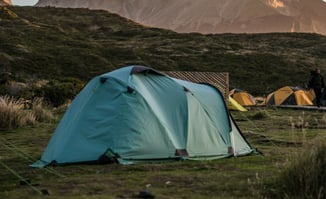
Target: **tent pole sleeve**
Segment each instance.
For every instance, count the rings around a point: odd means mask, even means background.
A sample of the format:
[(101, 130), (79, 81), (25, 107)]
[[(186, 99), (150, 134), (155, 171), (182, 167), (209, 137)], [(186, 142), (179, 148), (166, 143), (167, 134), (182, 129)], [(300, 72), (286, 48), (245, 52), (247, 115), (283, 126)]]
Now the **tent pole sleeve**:
[(236, 156), (236, 152), (235, 141), (234, 134), (231, 130), (230, 135), (231, 133), (231, 143), (233, 150), (233, 155)]

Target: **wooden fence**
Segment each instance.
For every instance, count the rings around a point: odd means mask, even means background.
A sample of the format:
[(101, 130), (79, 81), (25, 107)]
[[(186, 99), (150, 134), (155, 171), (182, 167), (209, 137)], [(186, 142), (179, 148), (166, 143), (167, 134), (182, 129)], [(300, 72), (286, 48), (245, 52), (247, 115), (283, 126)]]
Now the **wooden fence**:
[(198, 83), (207, 83), (212, 85), (219, 89), (223, 95), (226, 102), (228, 102), (229, 88), (229, 73), (227, 72), (207, 72), (187, 71), (166, 71), (162, 72), (164, 73), (171, 77), (188, 81)]

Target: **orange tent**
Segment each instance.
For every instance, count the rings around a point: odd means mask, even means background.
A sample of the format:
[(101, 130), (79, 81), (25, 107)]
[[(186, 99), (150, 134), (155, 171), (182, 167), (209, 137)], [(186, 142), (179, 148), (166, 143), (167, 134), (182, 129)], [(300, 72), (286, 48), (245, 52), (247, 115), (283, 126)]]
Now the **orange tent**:
[(297, 87), (285, 86), (269, 94), (266, 99), (266, 105), (295, 105), (300, 106), (309, 105), (313, 105), (313, 101), (309, 98), (304, 89)]
[(251, 106), (256, 105), (256, 101), (254, 97), (252, 95), (245, 91), (238, 89), (232, 89), (229, 94), (233, 99), (237, 101), (240, 105), (245, 106)]

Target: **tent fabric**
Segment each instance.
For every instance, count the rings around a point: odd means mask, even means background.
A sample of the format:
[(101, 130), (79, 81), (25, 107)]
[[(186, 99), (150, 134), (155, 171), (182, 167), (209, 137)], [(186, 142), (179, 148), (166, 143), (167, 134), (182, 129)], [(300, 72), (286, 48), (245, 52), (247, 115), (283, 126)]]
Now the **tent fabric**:
[(313, 104), (309, 97), (307, 96), (306, 91), (298, 87), (285, 86), (269, 94), (266, 99), (266, 105), (277, 105), (275, 106), (282, 105), (295, 105), (300, 106), (309, 105), (313, 105)]
[(252, 148), (243, 137), (239, 129), (235, 127), (234, 121), (230, 119), (222, 94), (216, 88), (209, 85), (194, 83), (172, 78), (150, 68), (139, 66), (128, 66), (93, 78), (75, 98), (64, 115), (49, 142), (40, 160), (34, 163), (31, 167), (43, 167), (50, 164), (67, 164), (83, 162), (97, 161), (105, 154), (116, 154), (117, 161), (122, 164), (130, 164), (157, 160), (192, 159), (196, 160), (221, 158), (236, 155), (244, 155), (253, 152)]
[(229, 102), (228, 106), (229, 110), (235, 110), (244, 112), (249, 110), (247, 110), (247, 109), (242, 106), (230, 96), (229, 95), (228, 104)]
[(229, 94), (233, 99), (241, 105), (244, 106), (252, 106), (256, 105), (256, 103), (255, 99), (252, 95), (245, 91), (238, 89), (232, 89)]
[(315, 94), (313, 89), (308, 89), (310, 90), (305, 90), (305, 93), (309, 99), (313, 102), (315, 99)]
[(255, 96), (256, 105), (259, 105), (257, 106), (261, 105), (265, 105), (266, 97), (262, 97), (258, 96), (256, 98)]

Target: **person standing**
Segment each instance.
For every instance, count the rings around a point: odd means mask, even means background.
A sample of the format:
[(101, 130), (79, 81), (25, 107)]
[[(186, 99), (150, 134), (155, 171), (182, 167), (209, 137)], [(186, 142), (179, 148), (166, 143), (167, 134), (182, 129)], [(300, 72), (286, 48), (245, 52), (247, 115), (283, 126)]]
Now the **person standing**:
[(311, 78), (309, 82), (309, 88), (313, 89), (316, 97), (316, 104), (319, 108), (321, 105), (321, 103), (322, 89), (325, 88), (325, 84), (323, 76), (322, 76), (319, 68), (316, 68), (311, 74)]

